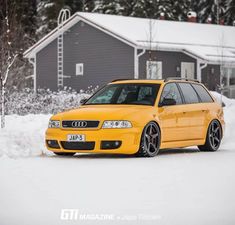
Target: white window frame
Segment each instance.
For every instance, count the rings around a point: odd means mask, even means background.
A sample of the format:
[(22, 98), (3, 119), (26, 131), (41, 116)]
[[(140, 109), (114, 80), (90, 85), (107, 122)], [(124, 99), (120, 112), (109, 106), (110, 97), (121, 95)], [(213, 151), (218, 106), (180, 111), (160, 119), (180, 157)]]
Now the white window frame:
[[(162, 61), (146, 61), (146, 78), (149, 79), (162, 79)], [(155, 67), (157, 71), (154, 71)]]
[[(181, 78), (184, 78), (195, 79), (195, 63), (191, 62), (181, 62)], [(186, 77), (185, 74), (185, 70), (189, 71), (190, 72), (192, 73), (190, 74)]]
[(76, 76), (83, 76), (84, 74), (84, 64), (82, 63), (77, 63), (76, 66)]

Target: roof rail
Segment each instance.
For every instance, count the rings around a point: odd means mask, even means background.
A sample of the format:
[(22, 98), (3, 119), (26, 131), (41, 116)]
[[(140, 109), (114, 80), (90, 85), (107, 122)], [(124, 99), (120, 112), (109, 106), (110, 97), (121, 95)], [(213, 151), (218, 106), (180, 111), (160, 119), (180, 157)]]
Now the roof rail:
[(135, 80), (130, 78), (128, 79), (117, 79), (110, 81), (113, 82), (123, 81), (130, 80)]
[(177, 77), (169, 77), (165, 79), (164, 82), (166, 82), (172, 80), (178, 80), (191, 81), (201, 83), (196, 79), (185, 78)]

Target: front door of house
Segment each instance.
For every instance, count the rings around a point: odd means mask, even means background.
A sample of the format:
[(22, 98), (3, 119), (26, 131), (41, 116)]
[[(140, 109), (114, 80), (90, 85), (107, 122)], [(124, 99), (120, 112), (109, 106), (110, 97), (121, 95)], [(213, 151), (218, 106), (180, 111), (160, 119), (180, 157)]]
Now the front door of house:
[(146, 67), (147, 79), (162, 79), (162, 62), (160, 61), (147, 61), (146, 63)]
[(194, 72), (195, 74), (195, 64), (190, 62), (182, 62), (181, 65), (181, 76), (182, 78), (195, 79)]

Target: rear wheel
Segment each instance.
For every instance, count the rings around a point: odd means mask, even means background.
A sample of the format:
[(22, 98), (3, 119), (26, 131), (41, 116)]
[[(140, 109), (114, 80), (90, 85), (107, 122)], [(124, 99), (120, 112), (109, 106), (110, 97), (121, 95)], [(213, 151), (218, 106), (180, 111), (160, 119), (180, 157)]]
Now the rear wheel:
[(220, 123), (216, 120), (213, 120), (210, 124), (208, 128), (206, 140), (205, 144), (203, 145), (198, 146), (198, 148), (202, 151), (214, 151), (218, 150), (221, 142), (222, 136), (222, 131)]
[(76, 153), (68, 152), (54, 152), (54, 154), (61, 156), (72, 156)]
[(157, 155), (159, 151), (160, 146), (161, 138), (160, 130), (157, 124), (153, 122), (150, 122), (150, 123), (146, 125), (143, 131), (141, 139), (140, 147), (138, 153), (137, 151), (137, 156), (144, 157), (152, 157)]

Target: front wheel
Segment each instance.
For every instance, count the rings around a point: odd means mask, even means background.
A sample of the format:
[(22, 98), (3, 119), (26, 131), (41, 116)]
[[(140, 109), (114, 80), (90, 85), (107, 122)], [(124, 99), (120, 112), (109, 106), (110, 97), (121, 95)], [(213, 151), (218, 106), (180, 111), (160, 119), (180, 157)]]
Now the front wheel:
[(219, 148), (221, 142), (222, 136), (222, 129), (220, 124), (217, 120), (213, 120), (210, 124), (208, 128), (206, 139), (206, 141), (204, 145), (202, 145), (198, 146), (199, 150), (204, 151), (217, 151)]
[(153, 157), (157, 155), (159, 151), (161, 139), (161, 135), (160, 130), (157, 124), (153, 122), (151, 122), (147, 124), (144, 129), (141, 137), (141, 141), (139, 150), (136, 155), (142, 157)]

